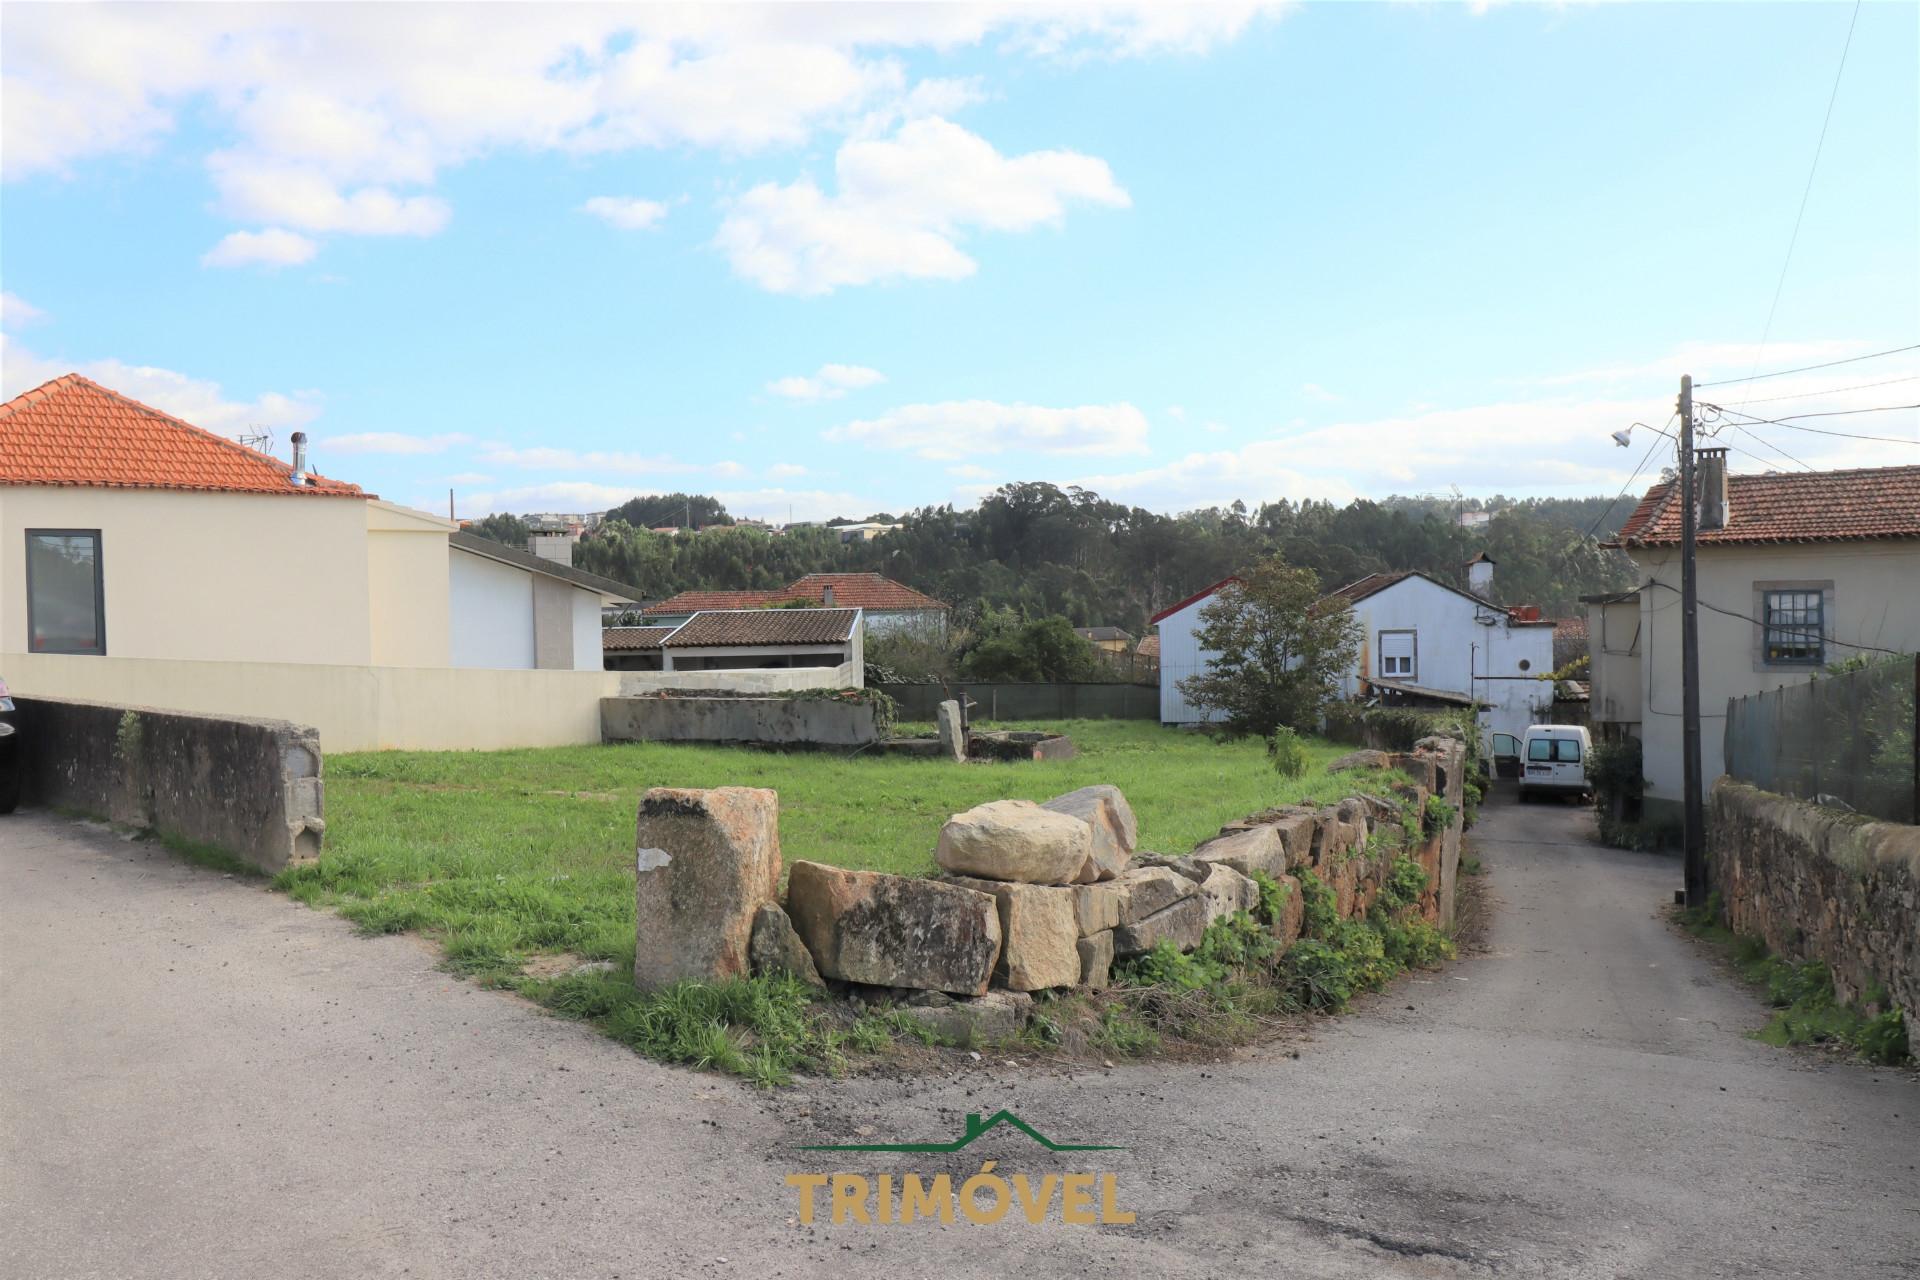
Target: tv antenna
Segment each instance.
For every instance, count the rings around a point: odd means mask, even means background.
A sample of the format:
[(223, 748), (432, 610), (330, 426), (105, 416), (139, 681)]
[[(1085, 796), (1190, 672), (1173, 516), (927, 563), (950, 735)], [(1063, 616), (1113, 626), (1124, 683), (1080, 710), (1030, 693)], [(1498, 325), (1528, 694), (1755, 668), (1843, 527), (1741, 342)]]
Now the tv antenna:
[(246, 447), (265, 453), (272, 453), (276, 441), (272, 428), (253, 424), (237, 437), (239, 443)]

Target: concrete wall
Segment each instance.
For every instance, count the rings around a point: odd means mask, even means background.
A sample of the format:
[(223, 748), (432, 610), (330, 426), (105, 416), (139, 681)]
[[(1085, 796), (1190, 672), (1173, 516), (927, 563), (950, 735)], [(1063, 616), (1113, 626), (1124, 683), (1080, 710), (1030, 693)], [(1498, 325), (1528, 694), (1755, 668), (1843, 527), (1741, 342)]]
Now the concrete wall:
[(933, 720), (939, 703), (949, 698), (967, 697), (978, 704), (971, 715), (984, 720), (1133, 719), (1154, 720), (1160, 716), (1160, 692), (1151, 686), (1095, 683), (955, 683), (949, 692), (947, 686), (898, 684), (877, 686), (897, 700), (901, 720)]
[[(1818, 545), (1702, 546), (1698, 559), (1703, 789), (1724, 772), (1722, 731), (1728, 699), (1806, 681), (1812, 675), (1806, 667), (1768, 667), (1760, 658), (1757, 583), (1828, 583), (1826, 619), (1830, 662), (1859, 652), (1842, 641), (1906, 653), (1920, 649), (1920, 540), (1883, 540)], [(1677, 806), (1683, 799), (1682, 735), (1680, 567), (1677, 547), (1631, 552), (1648, 585), (1640, 591), (1643, 761), (1648, 808)]]
[(1860, 822), (1856, 817), (1766, 792), (1722, 776), (1712, 787), (1708, 828), (1709, 873), (1734, 931), (1761, 937), (1777, 955), (1825, 961), (1832, 973), (1836, 992), (1844, 1001), (1857, 1001), (1875, 984), (1884, 985), (1904, 1012), (1911, 1050), (1920, 1057), (1920, 826)]
[(450, 602), (445, 588), (450, 522), (378, 500), (365, 503), (371, 664), (383, 666), (435, 666), (447, 663), (449, 650)]
[(807, 689), (831, 689), (864, 687), (864, 670), (858, 664), (848, 663), (838, 667), (781, 668), (705, 671), (630, 671), (614, 673), (618, 681), (618, 693), (624, 697), (667, 690), (684, 691), (717, 690), (742, 693), (777, 692)]
[[(574, 614), (571, 598), (577, 590), (566, 582), (540, 574), (523, 572), (530, 585), (533, 617), (535, 667), (543, 670), (572, 669), (575, 655), (574, 634)], [(597, 656), (593, 666), (603, 666), (602, 662)]]
[(1638, 599), (1609, 603), (1595, 603), (1588, 605), (1591, 692), (1590, 721), (1596, 730), (1607, 725), (1622, 725), (1631, 736), (1638, 736), (1642, 716), (1641, 683), (1641, 619)]
[(575, 670), (597, 670), (604, 668), (604, 657), (602, 645), (602, 600), (597, 594), (574, 589), (570, 594), (572, 649), (570, 660), (566, 665)]
[(605, 741), (741, 742), (774, 745), (821, 746), (864, 746), (879, 736), (871, 703), (812, 698), (678, 697), (611, 697), (601, 702), (602, 730)]
[(329, 752), (382, 749), (492, 749), (599, 742), (599, 700), (618, 691), (622, 673), (166, 661), (56, 655), (0, 654), (0, 670), (22, 696), (86, 699), (207, 714), (285, 719), (317, 728)]
[(451, 623), (449, 657), (452, 666), (464, 668), (533, 669), (535, 658), (531, 573), (455, 548), (450, 551), (448, 568)]
[(25, 698), (19, 699), (27, 802), (87, 814), (216, 848), (269, 873), (319, 856), (324, 829), (321, 751), (316, 731), (282, 721), (208, 717), (106, 704)]

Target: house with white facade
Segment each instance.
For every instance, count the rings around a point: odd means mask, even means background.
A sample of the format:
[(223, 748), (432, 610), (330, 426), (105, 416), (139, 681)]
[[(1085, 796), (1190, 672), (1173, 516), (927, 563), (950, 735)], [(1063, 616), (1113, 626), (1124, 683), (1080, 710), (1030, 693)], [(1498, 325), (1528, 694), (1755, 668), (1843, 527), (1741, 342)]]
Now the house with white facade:
[[(1370, 575), (1325, 597), (1351, 608), (1362, 630), (1362, 645), (1354, 666), (1341, 682), (1342, 696), (1365, 701), (1482, 707), (1479, 717), (1483, 732), (1520, 734), (1552, 709), (1554, 623), (1527, 616), (1529, 611), (1507, 608), (1413, 570)], [(1169, 724), (1198, 724), (1209, 717), (1181, 694), (1178, 682), (1201, 671), (1218, 655), (1199, 647), (1200, 612), (1221, 589), (1238, 580), (1229, 577), (1153, 616), (1160, 633), (1161, 720)]]
[[(1814, 679), (1830, 663), (1865, 654), (1910, 654), (1920, 649), (1920, 466), (1730, 476), (1724, 448), (1698, 450), (1697, 587), (1703, 789), (1724, 772), (1724, 727), (1728, 700)], [(1646, 811), (1674, 814), (1684, 803), (1682, 744), (1680, 495), (1675, 484), (1653, 485), (1614, 541), (1633, 560), (1642, 582), (1636, 591), (1589, 602), (1600, 614), (1603, 630), (1595, 632), (1594, 708), (1623, 723), (1635, 724), (1642, 743)]]
[(393, 503), (312, 470), (299, 434), (292, 464), (194, 426), (76, 375), (66, 375), (0, 405), (0, 674), (22, 694), (292, 720), (319, 728), (326, 748), (514, 746), (598, 740), (598, 701), (618, 684), (604, 672), (599, 631), (602, 605), (634, 599), (621, 584), (459, 531), (452, 521)]

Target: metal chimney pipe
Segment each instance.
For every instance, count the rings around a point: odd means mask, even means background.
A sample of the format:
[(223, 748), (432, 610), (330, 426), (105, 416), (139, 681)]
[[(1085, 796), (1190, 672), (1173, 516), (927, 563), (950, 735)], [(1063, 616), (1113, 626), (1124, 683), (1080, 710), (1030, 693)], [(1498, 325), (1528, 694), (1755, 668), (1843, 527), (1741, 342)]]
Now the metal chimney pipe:
[(291, 440), (293, 452), (290, 480), (294, 485), (305, 485), (307, 481), (307, 437), (303, 431), (292, 432)]
[(823, 589), (822, 607), (831, 608), (835, 606), (835, 593), (833, 585), (826, 585)]

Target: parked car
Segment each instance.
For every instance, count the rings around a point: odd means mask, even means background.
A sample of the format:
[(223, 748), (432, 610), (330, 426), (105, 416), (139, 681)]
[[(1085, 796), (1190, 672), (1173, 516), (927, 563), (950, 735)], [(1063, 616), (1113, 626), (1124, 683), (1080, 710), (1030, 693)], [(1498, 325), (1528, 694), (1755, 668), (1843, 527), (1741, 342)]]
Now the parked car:
[(4, 680), (0, 678), (0, 813), (11, 813), (17, 806), (21, 795), (24, 763), (19, 756), (22, 750), (18, 728), (18, 712)]
[(1519, 784), (1520, 797), (1524, 801), (1537, 794), (1572, 795), (1583, 798), (1590, 797), (1592, 789), (1587, 776), (1587, 764), (1591, 751), (1591, 737), (1586, 727), (1565, 725), (1533, 725), (1526, 730), (1522, 746), (1522, 769)]

